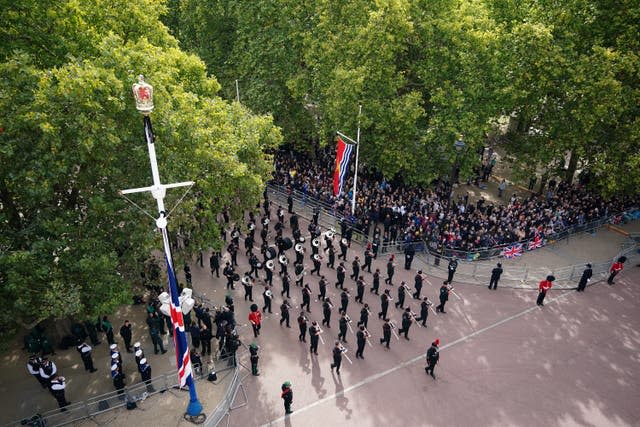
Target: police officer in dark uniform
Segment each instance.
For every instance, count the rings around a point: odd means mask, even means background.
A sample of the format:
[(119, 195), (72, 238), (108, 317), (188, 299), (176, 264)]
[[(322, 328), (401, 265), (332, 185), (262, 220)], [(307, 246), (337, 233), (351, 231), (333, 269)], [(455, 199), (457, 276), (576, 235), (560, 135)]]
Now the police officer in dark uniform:
[(55, 375), (51, 381), (50, 388), (51, 393), (56, 399), (60, 408), (60, 412), (65, 412), (67, 408), (64, 408), (72, 403), (67, 401), (65, 396), (66, 382), (64, 377)]
[(447, 284), (451, 284), (455, 273), (457, 269), (458, 265), (457, 257), (453, 256), (455, 257), (452, 257), (448, 265), (448, 273)]
[(501, 263), (497, 263), (496, 267), (492, 269), (490, 281), (488, 288), (489, 289), (493, 289), (493, 290), (497, 289), (498, 282), (503, 271)]

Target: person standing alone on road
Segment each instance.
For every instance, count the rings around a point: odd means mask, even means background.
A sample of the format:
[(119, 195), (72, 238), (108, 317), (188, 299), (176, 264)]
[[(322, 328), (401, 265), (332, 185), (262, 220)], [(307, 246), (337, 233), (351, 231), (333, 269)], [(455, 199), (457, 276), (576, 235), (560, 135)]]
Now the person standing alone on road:
[(434, 379), (436, 378), (434, 374), (434, 369), (439, 360), (439, 348), (440, 340), (436, 339), (431, 345), (431, 347), (427, 350), (426, 357), (427, 366), (425, 368), (425, 372), (431, 375)]
[(626, 257), (622, 256), (614, 263), (610, 269), (610, 275), (607, 281), (608, 285), (612, 285), (616, 282), (613, 281), (615, 277), (619, 272), (623, 270), (624, 266), (624, 264), (626, 261)]
[(584, 288), (585, 289), (587, 284), (590, 280), (592, 276), (592, 266), (589, 262), (586, 266), (585, 270), (583, 272), (577, 288), (578, 293), (579, 292), (584, 292)]
[(544, 300), (548, 291), (552, 286), (552, 282), (555, 281), (555, 277), (551, 275), (550, 275), (548, 276), (547, 276), (546, 280), (541, 281), (539, 285), (539, 294), (537, 300), (537, 305), (540, 306), (544, 306)]
[(503, 272), (502, 266), (501, 263), (497, 263), (496, 267), (492, 270), (491, 275), (490, 282), (488, 288), (489, 289), (491, 289), (496, 290), (500, 277)]
[(287, 415), (292, 413), (291, 407), (293, 399), (293, 393), (290, 381), (287, 381), (282, 385), (281, 390), (282, 390), (281, 397), (284, 403), (285, 413)]

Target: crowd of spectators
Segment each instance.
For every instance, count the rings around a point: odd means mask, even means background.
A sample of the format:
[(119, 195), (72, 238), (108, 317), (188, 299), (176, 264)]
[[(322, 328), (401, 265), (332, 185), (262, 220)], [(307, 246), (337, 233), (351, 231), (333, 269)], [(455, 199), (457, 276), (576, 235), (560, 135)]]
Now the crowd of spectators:
[[(335, 157), (333, 150), (319, 150), (313, 159), (305, 155), (283, 150), (275, 154), (275, 171), (272, 183), (301, 192), (304, 199), (312, 204), (318, 201), (331, 208), (337, 217), (343, 217), (368, 238), (372, 230), (374, 239), (378, 225), (383, 227), (381, 243), (426, 242), (432, 246), (439, 246), (464, 251), (474, 251), (530, 239), (538, 235), (542, 238), (555, 235), (575, 226), (585, 225), (622, 212), (638, 204), (637, 196), (620, 198), (606, 199), (578, 184), (571, 185), (551, 179), (540, 194), (523, 191), (522, 195), (514, 194), (502, 204), (496, 204), (481, 198), (473, 203), (469, 199), (469, 192), (454, 197), (448, 182), (437, 180), (427, 189), (404, 185), (398, 180), (389, 182), (378, 174), (359, 168), (356, 213), (351, 216), (352, 177), (345, 182), (342, 196), (333, 197), (333, 176)], [(479, 185), (490, 176), (485, 172), (469, 181)], [(353, 176), (353, 161), (349, 175)]]

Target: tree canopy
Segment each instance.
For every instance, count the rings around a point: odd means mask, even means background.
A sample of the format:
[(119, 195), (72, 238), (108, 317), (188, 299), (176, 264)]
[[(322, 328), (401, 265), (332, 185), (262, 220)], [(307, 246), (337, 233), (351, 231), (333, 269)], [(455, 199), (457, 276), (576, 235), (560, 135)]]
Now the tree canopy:
[(389, 178), (399, 175), (410, 183), (425, 183), (449, 173), (454, 157), (454, 141), (462, 137), (468, 147), (462, 155), (462, 166), (467, 172), (479, 163), (478, 149), (487, 144), (487, 136), (496, 132), (498, 119), (508, 116), (518, 123), (502, 140), (515, 161), (516, 172), (529, 173), (537, 169), (571, 179), (578, 168), (588, 173), (592, 185), (607, 194), (632, 192), (640, 185), (638, 125), (638, 4), (630, 1), (572, 0), (565, 2), (530, 0), (357, 0), (346, 2), (323, 0), (310, 3), (293, 0), (258, 1), (208, 0), (173, 2), (170, 25), (184, 47), (198, 53), (217, 76), (224, 80), (224, 96), (235, 97), (234, 80), (240, 81), (242, 102), (257, 111), (272, 113), (287, 143), (312, 152), (317, 144), (332, 143), (336, 129), (355, 135), (358, 107), (362, 103), (362, 161)]
[[(175, 256), (179, 260), (220, 243), (216, 215), (227, 205), (235, 217), (256, 205), (272, 169), (271, 157), (264, 153), (278, 147), (282, 136), (269, 115), (256, 115), (240, 104), (224, 101), (217, 94), (221, 87), (198, 57), (184, 52), (159, 19), (165, 8), (160, 0), (130, 2), (35, 1), (2, 8), (0, 83), (0, 184), (2, 232), (0, 236), (0, 294), (7, 309), (0, 316), (0, 330), (10, 334), (19, 325), (32, 325), (43, 319), (82, 318), (110, 312), (119, 304), (130, 301), (131, 285), (140, 281), (141, 266), (152, 250), (163, 246), (152, 220), (119, 196), (120, 189), (151, 185), (151, 177), (147, 149), (143, 136), (141, 115), (136, 111), (130, 89), (138, 73), (143, 73), (154, 87), (156, 108), (152, 115), (162, 182), (193, 180), (197, 183), (170, 217), (170, 231), (188, 236), (189, 245)], [(136, 203), (156, 217), (155, 202), (150, 195), (131, 195)], [(182, 194), (177, 191), (167, 193), (166, 206), (173, 208)]]

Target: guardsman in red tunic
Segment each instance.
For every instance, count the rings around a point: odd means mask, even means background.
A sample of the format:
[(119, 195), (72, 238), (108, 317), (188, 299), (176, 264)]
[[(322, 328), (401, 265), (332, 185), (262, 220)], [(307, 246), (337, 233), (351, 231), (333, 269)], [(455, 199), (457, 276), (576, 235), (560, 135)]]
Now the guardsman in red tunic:
[(610, 275), (607, 281), (608, 285), (612, 285), (616, 282), (613, 281), (615, 277), (619, 272), (623, 270), (624, 266), (624, 264), (626, 261), (626, 257), (622, 256), (624, 257), (621, 257), (614, 263), (610, 269)]
[(555, 277), (551, 275), (547, 276), (546, 280), (541, 281), (539, 285), (539, 294), (537, 300), (537, 305), (540, 306), (544, 306), (543, 302), (546, 296), (547, 291), (552, 288), (552, 282), (555, 281)]

